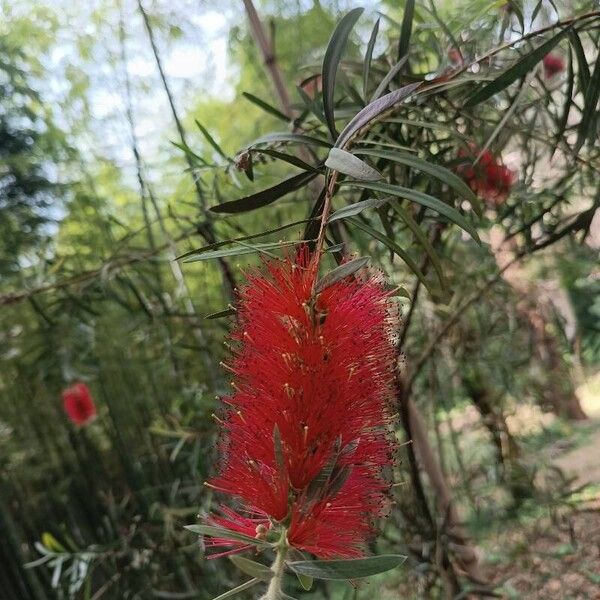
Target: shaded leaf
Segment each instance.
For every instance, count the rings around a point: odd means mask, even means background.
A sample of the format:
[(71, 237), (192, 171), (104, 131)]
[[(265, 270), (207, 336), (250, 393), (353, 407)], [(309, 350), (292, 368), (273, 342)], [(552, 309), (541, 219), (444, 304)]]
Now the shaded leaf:
[(588, 86), (590, 78), (590, 71), (582, 44), (578, 34), (574, 29), (569, 31), (570, 41), (577, 57), (578, 68), (578, 72), (580, 83), (580, 88), (583, 94)]
[(335, 82), (339, 63), (345, 49), (349, 35), (356, 22), (363, 12), (364, 8), (356, 8), (347, 13), (339, 22), (330, 39), (324, 57), (322, 68), (323, 96), (323, 109), (330, 133), (333, 139), (337, 138), (337, 133), (335, 125), (334, 106), (334, 100)]
[(288, 563), (290, 568), (295, 572), (310, 576), (316, 579), (335, 580), (357, 579), (367, 577), (391, 570), (399, 566), (406, 560), (406, 556), (390, 554), (357, 559), (339, 560), (329, 560), (297, 561)]
[(184, 528), (191, 532), (199, 535), (243, 542), (248, 544), (264, 546), (269, 545), (264, 540), (260, 540), (235, 531), (229, 530), (225, 528), (212, 526), (203, 524), (186, 525)]
[(412, 25), (414, 16), (415, 0), (406, 0), (403, 17), (398, 50), (398, 58), (399, 62), (403, 58), (408, 55), (412, 30)]
[(328, 287), (353, 274), (367, 265), (371, 257), (360, 257), (347, 262), (337, 267), (323, 276), (317, 283), (315, 287), (316, 293), (319, 293)]
[(314, 172), (304, 172), (287, 179), (272, 187), (239, 199), (227, 202), (211, 207), (210, 210), (217, 213), (236, 213), (250, 211), (270, 204), (282, 197), (302, 187), (318, 175)]
[(378, 18), (374, 26), (368, 43), (363, 66), (363, 99), (367, 100), (369, 76), (372, 56), (378, 33), (380, 22), (380, 18)]
[(223, 310), (206, 315), (204, 318), (210, 320), (215, 319), (222, 318), (233, 315), (236, 313), (236, 309), (229, 307), (231, 308), (223, 309)]
[(488, 99), (497, 93), (503, 90), (516, 80), (522, 77), (527, 73), (553, 49), (556, 45), (570, 30), (570, 28), (564, 29), (523, 57), (494, 80), (478, 90), (467, 99), (465, 103), (465, 107), (470, 107), (480, 103)]
[(433, 297), (436, 293), (431, 287), (429, 283), (415, 262), (407, 252), (392, 239), (370, 226), (358, 220), (358, 219), (351, 218), (347, 220), (354, 226), (360, 229), (372, 237), (382, 242), (405, 262), (409, 268), (417, 277), (428, 290)]
[(584, 106), (581, 120), (578, 126), (578, 135), (574, 150), (574, 153), (578, 153), (586, 139), (594, 140), (595, 136), (595, 127), (593, 127), (593, 121), (596, 114), (596, 109), (600, 95), (600, 54), (596, 60), (594, 70), (587, 87), (584, 97)]
[(336, 147), (343, 148), (352, 136), (370, 122), (378, 117), (383, 113), (408, 98), (421, 84), (420, 82), (410, 84), (383, 96), (375, 101), (369, 104), (353, 117), (340, 134), (335, 144)]
[(437, 254), (427, 236), (417, 222), (413, 218), (408, 211), (401, 206), (399, 200), (391, 204), (392, 207), (413, 233), (418, 242), (419, 242), (427, 254), (438, 276), (442, 288), (446, 288), (446, 284), (441, 262)]
[(319, 165), (317, 167), (310, 165), (296, 156), (287, 154), (268, 148), (256, 148), (251, 151), (257, 153), (264, 154), (283, 161), (305, 170), (305, 171), (320, 172)]
[(260, 579), (253, 579), (241, 584), (241, 585), (222, 594), (217, 597), (213, 598), (213, 600), (225, 600), (234, 596), (250, 588), (259, 583)]
[(234, 554), (228, 557), (233, 564), (244, 573), (262, 581), (268, 581), (273, 577), (273, 573), (269, 567), (260, 563), (239, 555)]
[(373, 94), (371, 98), (371, 102), (372, 102), (379, 98), (387, 88), (389, 84), (392, 80), (400, 71), (408, 59), (408, 56), (405, 56), (399, 60), (386, 75), (382, 80)]
[(335, 147), (331, 149), (325, 164), (329, 168), (351, 176), (357, 179), (367, 181), (377, 181), (384, 178), (379, 172), (351, 153)]

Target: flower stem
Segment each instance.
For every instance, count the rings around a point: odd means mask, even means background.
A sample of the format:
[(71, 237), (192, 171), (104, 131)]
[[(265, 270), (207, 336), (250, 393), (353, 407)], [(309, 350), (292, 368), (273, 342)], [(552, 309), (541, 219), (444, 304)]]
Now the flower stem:
[(271, 568), (273, 572), (273, 576), (269, 583), (269, 584), (266, 594), (259, 600), (281, 600), (282, 596), (282, 582), (284, 573), (285, 561), (288, 549), (287, 538), (287, 531), (284, 530), (277, 547), (276, 557)]

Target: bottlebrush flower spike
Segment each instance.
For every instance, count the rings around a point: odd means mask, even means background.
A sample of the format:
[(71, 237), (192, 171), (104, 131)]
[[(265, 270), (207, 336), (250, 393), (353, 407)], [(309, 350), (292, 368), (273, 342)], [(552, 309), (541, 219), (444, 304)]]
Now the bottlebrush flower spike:
[(465, 180), (476, 194), (490, 204), (498, 206), (504, 202), (508, 196), (514, 182), (515, 176), (514, 172), (507, 167), (488, 149), (484, 151), (478, 163), (474, 167), (471, 163), (481, 151), (472, 143), (468, 151), (463, 148), (459, 150), (458, 157), (467, 160), (458, 166), (457, 171)]
[[(252, 273), (238, 295), (237, 324), (231, 336), (235, 343), (231, 364), (227, 367), (234, 375), (232, 396), (223, 400), (226, 405), (220, 449), (222, 460), (219, 474), (208, 485), (239, 500), (242, 514), (221, 507), (222, 516), (210, 516), (207, 523), (255, 537), (276, 536), (272, 529), (286, 530), (288, 545), (323, 558), (360, 556), (373, 531), (373, 520), (384, 512), (388, 486), (382, 473), (392, 462), (393, 445), (389, 435), (387, 404), (392, 391), (395, 355), (389, 332), (391, 321), (387, 294), (377, 276), (346, 277), (313, 296), (316, 271), (305, 248), (296, 259), (267, 263), (266, 270)], [(241, 551), (248, 546), (225, 538), (209, 540), (209, 546), (225, 548), (219, 556)]]
[(82, 426), (89, 424), (95, 418), (97, 413), (94, 401), (87, 385), (83, 383), (77, 383), (62, 392), (62, 396), (64, 409), (68, 417), (75, 425)]

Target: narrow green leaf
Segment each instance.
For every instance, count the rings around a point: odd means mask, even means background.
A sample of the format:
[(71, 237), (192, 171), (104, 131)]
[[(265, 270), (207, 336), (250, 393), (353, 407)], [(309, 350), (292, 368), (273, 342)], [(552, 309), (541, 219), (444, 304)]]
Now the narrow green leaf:
[(197, 120), (195, 120), (196, 125), (209, 143), (218, 154), (223, 158), (228, 159), (228, 157), (220, 147), (204, 126)]
[(312, 166), (295, 156), (277, 151), (269, 148), (254, 148), (251, 152), (256, 153), (264, 154), (283, 161), (293, 165), (304, 170), (319, 173), (321, 172), (318, 166)]
[(398, 59), (399, 61), (404, 57), (408, 55), (414, 15), (415, 1), (413, 0), (406, 0), (403, 17), (398, 52)]
[(378, 18), (374, 26), (368, 43), (363, 66), (363, 97), (366, 103), (368, 95), (368, 85), (373, 52), (379, 30), (380, 18)]
[(556, 132), (551, 156), (553, 156), (560, 143), (563, 138), (567, 125), (572, 104), (573, 103), (572, 98), (574, 87), (574, 69), (573, 52), (570, 46), (569, 49), (569, 54), (567, 80), (567, 88), (565, 91), (565, 99), (561, 114), (556, 127)]
[(379, 231), (357, 219), (351, 218), (347, 221), (359, 229), (360, 229), (372, 237), (380, 241), (385, 245), (403, 260), (409, 268), (417, 277), (428, 290), (432, 296), (437, 296), (436, 292), (431, 286), (415, 262), (406, 251), (393, 240)]
[(339, 148), (333, 147), (330, 151), (325, 164), (329, 169), (338, 171), (344, 174), (349, 175), (357, 179), (365, 181), (377, 181), (384, 178), (379, 172), (351, 153)]
[(331, 144), (325, 140), (317, 137), (300, 134), (284, 132), (276, 132), (264, 135), (250, 143), (245, 148), (247, 149), (254, 148), (254, 146), (265, 144), (288, 143), (295, 143), (309, 145), (313, 145), (330, 148)]
[(312, 587), (314, 580), (312, 577), (299, 573), (295, 573), (298, 580), (302, 588), (306, 591), (310, 591)]
[(304, 186), (318, 175), (314, 172), (304, 172), (287, 179), (272, 187), (239, 199), (227, 202), (211, 207), (211, 212), (222, 213), (237, 213), (249, 211), (271, 204), (282, 197)]
[(389, 198), (371, 198), (366, 200), (357, 202), (341, 208), (333, 213), (328, 220), (328, 223), (354, 216), (361, 213), (364, 210), (370, 208), (377, 208), (387, 203), (392, 199)]
[(320, 121), (327, 126), (326, 120), (321, 107), (321, 104), (309, 96), (301, 86), (297, 86), (298, 93), (301, 98), (307, 109), (315, 115), (319, 121)]
[(447, 287), (440, 259), (437, 254), (427, 236), (417, 222), (413, 218), (408, 211), (403, 208), (400, 204), (400, 201), (396, 201), (390, 204), (393, 209), (406, 224), (413, 233), (418, 242), (420, 243), (427, 254), (438, 276), (442, 288), (445, 289)]
[(237, 541), (244, 542), (248, 544), (265, 546), (268, 545), (264, 540), (260, 540), (243, 534), (238, 532), (219, 527), (201, 524), (196, 524), (192, 525), (184, 526), (184, 528), (193, 533), (200, 535)]
[(231, 248), (225, 248), (212, 251), (208, 251), (201, 254), (193, 255), (183, 261), (187, 263), (213, 259), (217, 258), (243, 255), (272, 250), (280, 248), (284, 246), (294, 245), (302, 243), (304, 241), (281, 241), (279, 242), (268, 242), (251, 245), (246, 243), (244, 246), (238, 246)]
[(326, 288), (351, 275), (364, 267), (368, 264), (370, 257), (360, 257), (347, 262), (337, 267), (323, 276), (317, 283), (315, 289), (316, 293), (320, 293)]
[(237, 311), (233, 308), (228, 308), (220, 311), (209, 314), (203, 318), (209, 320), (223, 318), (225, 317), (234, 315)]
[(325, 251), (325, 252), (333, 254), (336, 253), (340, 252), (344, 247), (344, 243), (342, 242), (343, 243), (334, 244), (328, 247)]
[(282, 231), (283, 230), (299, 225), (311, 222), (311, 219), (303, 219), (303, 220), (292, 222), (276, 228), (249, 235), (243, 236), (229, 240), (225, 240), (207, 245), (200, 248), (189, 251), (177, 257), (178, 260), (194, 255), (199, 254), (224, 246), (261, 237)]
[(239, 569), (246, 574), (261, 581), (268, 581), (273, 577), (273, 573), (269, 567), (260, 563), (239, 555), (235, 554), (228, 557), (231, 562)]
[(354, 154), (364, 155), (387, 159), (402, 164), (409, 166), (415, 169), (426, 173), (445, 183), (463, 197), (467, 199), (478, 216), (481, 216), (482, 212), (481, 201), (461, 178), (454, 173), (442, 166), (421, 159), (411, 154), (377, 149), (355, 149)]
[(578, 34), (573, 28), (569, 33), (570, 41), (577, 57), (578, 73), (580, 84), (580, 90), (583, 94), (587, 90), (590, 78), (590, 73), (584, 49)]
[(524, 56), (494, 80), (481, 88), (471, 95), (465, 102), (465, 107), (470, 107), (480, 103), (490, 98), (497, 93), (503, 90), (516, 80), (522, 77), (527, 73), (553, 49), (557, 44), (570, 30), (570, 28), (565, 28), (529, 53)]
[(595, 127), (592, 127), (600, 94), (600, 55), (596, 60), (595, 66), (584, 96), (584, 106), (581, 120), (578, 126), (578, 137), (574, 149), (574, 153), (577, 154), (587, 139), (593, 140), (595, 137)]
[(290, 118), (283, 113), (279, 110), (256, 96), (250, 93), (246, 92), (242, 92), (242, 95), (248, 100), (266, 112), (287, 123), (290, 123)]
[(352, 185), (356, 187), (363, 188), (388, 194), (399, 197), (404, 198), (431, 209), (437, 212), (469, 233), (476, 241), (480, 242), (476, 229), (465, 218), (462, 214), (455, 209), (444, 202), (428, 194), (400, 186), (382, 183), (351, 181), (341, 183)]
[(365, 107), (355, 115), (342, 131), (336, 141), (335, 146), (339, 148), (343, 148), (356, 132), (388, 110), (407, 99), (421, 84), (421, 82), (416, 82), (403, 87), (379, 98)]
[(225, 600), (234, 596), (252, 587), (261, 581), (258, 579), (252, 579), (226, 592), (222, 594), (217, 597), (213, 598), (213, 600)]
[(335, 83), (339, 64), (347, 43), (348, 37), (356, 22), (364, 10), (363, 8), (356, 8), (349, 12), (340, 20), (329, 41), (325, 54), (322, 67), (323, 97), (323, 109), (330, 133), (334, 140), (337, 136), (337, 131), (335, 126), (334, 105), (334, 99)]
[(208, 162), (196, 153), (188, 146), (186, 144), (173, 141), (169, 142), (174, 146), (181, 150), (192, 159), (201, 163), (206, 166), (209, 164)]
[(398, 567), (406, 560), (406, 556), (389, 554), (358, 559), (338, 560), (329, 560), (297, 561), (288, 563), (290, 568), (295, 572), (310, 576), (316, 579), (337, 580), (358, 579), (375, 575)]
[(394, 77), (396, 76), (407, 61), (409, 56), (404, 56), (390, 70), (382, 80), (373, 94), (371, 98), (371, 103), (377, 99), (381, 96), (388, 86)]

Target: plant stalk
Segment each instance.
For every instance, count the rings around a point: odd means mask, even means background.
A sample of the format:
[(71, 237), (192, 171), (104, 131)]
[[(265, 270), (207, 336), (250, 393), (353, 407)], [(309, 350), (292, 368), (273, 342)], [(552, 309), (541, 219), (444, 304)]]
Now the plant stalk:
[(287, 531), (284, 530), (280, 539), (277, 549), (276, 557), (271, 568), (273, 572), (273, 576), (269, 583), (269, 584), (266, 594), (259, 600), (282, 600), (282, 584), (286, 557), (288, 549), (287, 538)]

